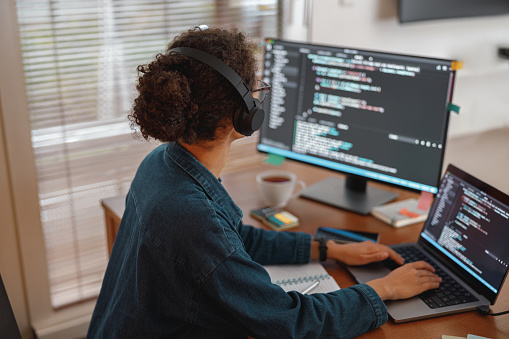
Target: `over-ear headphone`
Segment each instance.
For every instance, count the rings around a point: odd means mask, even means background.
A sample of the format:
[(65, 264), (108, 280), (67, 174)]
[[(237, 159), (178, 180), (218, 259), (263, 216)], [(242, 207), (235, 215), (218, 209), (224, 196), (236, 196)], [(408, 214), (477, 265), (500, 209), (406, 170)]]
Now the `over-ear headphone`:
[(253, 96), (250, 90), (239, 75), (230, 67), (221, 60), (203, 51), (194, 48), (184, 47), (177, 47), (169, 50), (168, 53), (173, 52), (193, 58), (213, 68), (227, 79), (234, 87), (241, 97), (244, 103), (245, 103), (246, 111), (243, 110), (237, 115), (234, 111), (233, 116), (233, 125), (236, 131), (246, 136), (250, 136), (254, 131), (258, 130), (261, 126), (265, 117), (265, 113), (259, 100)]

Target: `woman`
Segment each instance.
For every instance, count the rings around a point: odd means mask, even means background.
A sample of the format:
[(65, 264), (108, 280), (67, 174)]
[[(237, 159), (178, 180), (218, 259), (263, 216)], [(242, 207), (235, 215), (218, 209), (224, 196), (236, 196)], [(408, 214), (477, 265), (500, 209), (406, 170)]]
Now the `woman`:
[[(440, 281), (428, 264), (421, 262), (404, 265), (383, 278), (330, 293), (305, 295), (297, 292), (286, 292), (272, 283), (262, 264), (306, 263), (319, 257), (319, 244), (303, 233), (269, 231), (241, 224), (242, 214), (221, 184), (219, 177), (232, 142), (244, 136), (234, 126), (246, 109), (246, 105), (237, 91), (221, 73), (197, 59), (173, 51), (158, 55), (152, 63), (138, 68), (140, 75), (137, 87), (139, 94), (130, 117), (146, 139), (153, 138), (165, 143), (150, 153), (140, 165), (126, 199), (126, 207), (88, 333), (88, 338), (240, 338), (248, 336), (259, 338), (290, 338), (353, 337), (386, 323), (387, 315), (383, 300), (409, 297), (438, 286)], [(168, 48), (191, 47), (219, 58), (236, 72), (250, 89), (255, 90), (255, 67), (254, 46), (238, 30), (208, 29), (192, 29), (175, 38)], [(388, 247), (370, 242), (341, 245), (328, 241), (326, 257), (354, 265), (383, 260), (389, 257), (403, 265), (403, 259)]]

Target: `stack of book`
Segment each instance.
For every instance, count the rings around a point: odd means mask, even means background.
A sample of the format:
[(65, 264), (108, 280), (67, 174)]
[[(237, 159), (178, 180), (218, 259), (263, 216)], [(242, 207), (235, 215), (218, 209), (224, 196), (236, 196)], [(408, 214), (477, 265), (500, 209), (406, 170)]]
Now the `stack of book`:
[(401, 227), (424, 221), (427, 218), (429, 209), (423, 210), (418, 208), (418, 200), (413, 198), (382, 205), (374, 207), (371, 211), (372, 215), (381, 220), (394, 227)]

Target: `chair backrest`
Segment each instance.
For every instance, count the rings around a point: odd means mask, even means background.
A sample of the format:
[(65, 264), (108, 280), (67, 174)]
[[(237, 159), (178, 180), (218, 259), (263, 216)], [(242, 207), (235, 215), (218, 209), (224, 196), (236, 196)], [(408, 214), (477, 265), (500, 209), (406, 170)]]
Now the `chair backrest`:
[(0, 276), (0, 338), (6, 338), (21, 339), (21, 336), (12, 308), (6, 292), (1, 275)]

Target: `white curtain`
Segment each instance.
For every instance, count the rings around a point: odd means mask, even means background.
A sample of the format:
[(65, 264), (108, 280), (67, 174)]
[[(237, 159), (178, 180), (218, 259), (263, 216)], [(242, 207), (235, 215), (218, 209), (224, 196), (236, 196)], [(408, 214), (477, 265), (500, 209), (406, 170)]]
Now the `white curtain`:
[(277, 0), (152, 0), (17, 0), (17, 10), (32, 134), (32, 142), (38, 177), (40, 205), (53, 307), (58, 308), (97, 296), (108, 259), (105, 236), (104, 214), (100, 204), (101, 199), (126, 193), (139, 162), (156, 144), (133, 139), (127, 118), (135, 93), (136, 67), (151, 61), (156, 54), (163, 51), (175, 35), (195, 25), (234, 25), (246, 32), (254, 39), (279, 36), (280, 6)]

